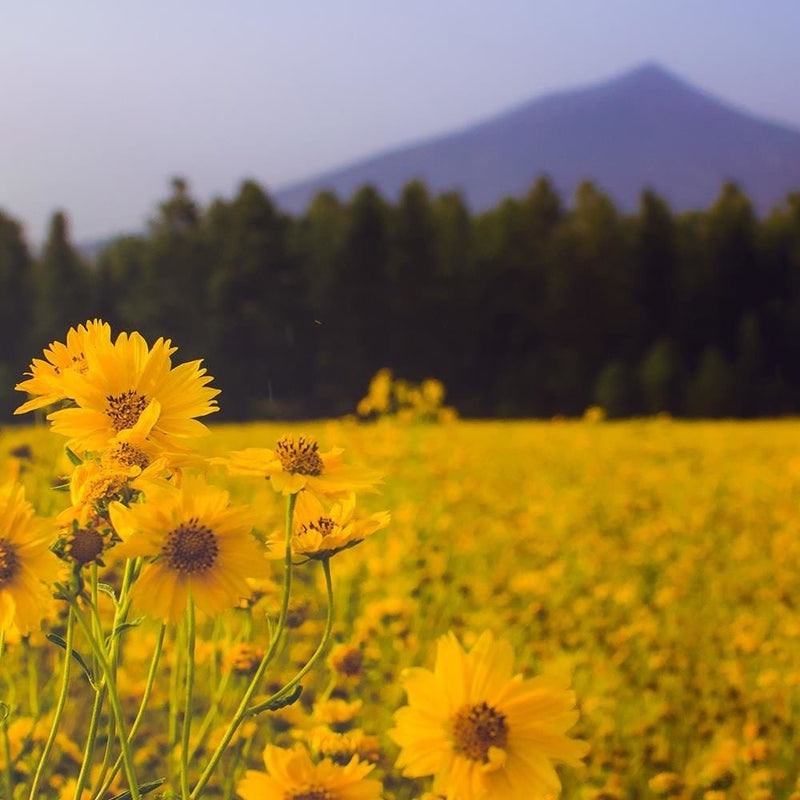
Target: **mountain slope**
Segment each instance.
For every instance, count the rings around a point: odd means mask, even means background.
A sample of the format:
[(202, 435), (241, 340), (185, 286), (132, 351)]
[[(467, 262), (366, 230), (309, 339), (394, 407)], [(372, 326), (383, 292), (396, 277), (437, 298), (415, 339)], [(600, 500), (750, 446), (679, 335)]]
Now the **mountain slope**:
[(665, 196), (677, 210), (708, 207), (726, 179), (737, 181), (761, 212), (780, 202), (787, 192), (800, 189), (800, 131), (758, 119), (700, 91), (655, 65), (646, 65), (601, 85), (544, 96), (462, 131), (382, 154), (275, 192), (278, 203), (291, 213), (303, 210), (318, 191), (327, 188), (346, 198), (365, 183), (372, 183), (386, 196), (395, 199), (405, 182), (420, 177), (434, 193), (458, 188), (475, 211), (491, 207), (506, 195), (523, 195), (538, 175), (547, 173), (561, 192), (568, 196), (581, 180), (592, 179), (624, 208), (635, 209), (641, 190), (647, 185)]

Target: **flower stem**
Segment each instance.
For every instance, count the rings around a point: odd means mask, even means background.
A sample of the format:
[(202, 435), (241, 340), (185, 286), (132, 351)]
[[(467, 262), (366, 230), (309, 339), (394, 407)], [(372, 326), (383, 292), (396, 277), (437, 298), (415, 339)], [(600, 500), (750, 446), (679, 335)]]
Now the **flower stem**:
[(327, 595), (327, 614), (325, 628), (321, 642), (309, 660), (293, 679), (276, 692), (265, 701), (249, 709), (248, 714), (255, 715), (268, 708), (271, 703), (284, 697), (289, 694), (313, 667), (325, 650), (329, 642), (331, 636), (333, 620), (334, 601), (330, 568), (330, 559), (322, 559), (322, 564), (325, 576)]
[[(128, 734), (129, 741), (132, 742), (141, 724), (144, 714), (154, 683), (155, 676), (162, 651), (165, 635), (166, 625), (162, 622), (158, 635), (139, 709)], [(106, 795), (112, 783), (122, 764), (122, 757), (120, 754), (110, 772), (104, 780), (102, 785), (95, 795), (95, 800), (102, 800)]]
[(102, 645), (93, 635), (91, 626), (87, 621), (74, 599), (70, 603), (75, 616), (90, 644), (104, 675), (110, 701), (117, 729), (131, 800), (141, 800), (141, 795), (133, 767), (133, 760), (128, 737), (125, 730), (124, 717), (116, 685), (114, 670), (107, 657)]
[(70, 669), (72, 658), (74, 635), (74, 617), (71, 605), (67, 613), (67, 623), (64, 661), (61, 686), (49, 735), (39, 760), (32, 784), (29, 796), (30, 800), (36, 800), (46, 764), (56, 738), (60, 721), (62, 717), (68, 694)]
[(8, 732), (8, 715), (6, 714), (3, 718), (0, 724), (0, 730), (2, 737), (3, 752), (5, 763), (4, 773), (5, 789), (8, 797), (13, 797), (13, 789), (14, 785), (12, 760), (11, 755), (10, 742)]
[(294, 509), (297, 495), (293, 494), (287, 497), (285, 524), (285, 549), (283, 590), (278, 624), (271, 639), (269, 647), (251, 680), (238, 707), (221, 740), (208, 762), (205, 769), (190, 795), (190, 800), (197, 800), (208, 782), (237, 729), (247, 714), (249, 703), (277, 649), (278, 644), (285, 627), (291, 589), (292, 563), (291, 541), (293, 530), (292, 526)]
[(86, 735), (86, 741), (82, 763), (77, 780), (74, 798), (80, 800), (89, 772), (103, 705), (105, 698), (105, 685), (96, 688), (89, 728)]
[(189, 800), (190, 790), (188, 780), (188, 768), (189, 744), (192, 716), (192, 698), (194, 678), (195, 654), (195, 614), (193, 601), (190, 595), (188, 600), (186, 616), (187, 630), (187, 659), (185, 681), (185, 697), (181, 736), (180, 782), (182, 800)]
[[(5, 702), (1, 710), (3, 715), (0, 724), (0, 732), (2, 736), (3, 753), (5, 764), (4, 772), (5, 790), (9, 797), (13, 797), (13, 769), (11, 761), (10, 743), (8, 733), (8, 717), (10, 713), (10, 706)], [(5, 627), (0, 630), (0, 664), (2, 661), (3, 654), (5, 650)]]

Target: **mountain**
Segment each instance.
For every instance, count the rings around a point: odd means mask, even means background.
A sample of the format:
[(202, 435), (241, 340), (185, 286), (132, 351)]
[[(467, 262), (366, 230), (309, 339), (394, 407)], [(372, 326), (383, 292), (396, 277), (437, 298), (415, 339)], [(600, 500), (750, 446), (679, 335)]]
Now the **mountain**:
[(642, 189), (650, 186), (665, 197), (676, 210), (707, 208), (715, 199), (724, 181), (736, 181), (762, 213), (782, 201), (788, 192), (800, 190), (800, 130), (759, 119), (696, 88), (657, 65), (648, 64), (599, 85), (542, 96), (467, 129), (380, 154), (275, 192), (280, 207), (295, 213), (304, 210), (318, 191), (328, 188), (344, 198), (369, 182), (389, 198), (396, 198), (406, 181), (421, 178), (433, 192), (459, 190), (474, 211), (495, 206), (505, 195), (523, 196), (538, 176), (546, 173), (564, 196), (569, 196), (580, 181), (592, 179), (624, 209), (635, 210)]

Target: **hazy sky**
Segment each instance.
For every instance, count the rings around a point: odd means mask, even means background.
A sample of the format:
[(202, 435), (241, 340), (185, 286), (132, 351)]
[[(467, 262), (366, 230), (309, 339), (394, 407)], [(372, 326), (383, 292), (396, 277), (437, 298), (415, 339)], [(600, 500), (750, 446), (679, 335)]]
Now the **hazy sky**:
[(80, 241), (141, 229), (167, 191), (170, 176), (185, 175), (196, 197), (231, 196), (242, 177), (253, 177), (272, 189), (387, 148), (462, 127), (541, 93), (599, 81), (647, 61), (656, 61), (696, 85), (755, 113), (800, 127), (800, 0), (438, 0), (320, 0), (316, 2), (165, 0), (33, 0), (27, 3), (3, 3), (0, 19), (0, 208), (24, 223), (30, 242), (40, 241), (52, 210), (63, 207), (71, 217), (73, 238)]

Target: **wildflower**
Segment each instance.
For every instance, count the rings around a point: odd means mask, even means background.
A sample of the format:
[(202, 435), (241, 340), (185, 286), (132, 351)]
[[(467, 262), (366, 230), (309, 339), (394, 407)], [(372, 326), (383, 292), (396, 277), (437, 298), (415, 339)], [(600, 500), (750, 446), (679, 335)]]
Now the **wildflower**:
[(661, 772), (649, 780), (648, 785), (651, 790), (656, 794), (665, 796), (679, 794), (683, 787), (680, 777), (675, 772)]
[(76, 519), (71, 526), (64, 530), (52, 549), (60, 557), (66, 560), (82, 566), (92, 563), (104, 565), (102, 557), (106, 549), (114, 543), (113, 531), (105, 520), (99, 517), (95, 517), (83, 526), (79, 525)]
[(348, 467), (342, 463), (342, 448), (334, 448), (324, 453), (319, 452), (319, 445), (314, 439), (304, 436), (285, 435), (279, 439), (274, 450), (262, 448), (249, 448), (231, 453), (227, 459), (217, 459), (227, 465), (231, 474), (256, 476), (267, 478), (275, 491), (288, 495), (307, 489), (320, 495), (335, 496), (357, 491), (371, 491), (381, 478), (375, 471), (357, 467)]
[(405, 671), (403, 681), (409, 704), (395, 713), (397, 725), (389, 734), (402, 748), (396, 764), (410, 777), (434, 776), (433, 791), (443, 794), (450, 800), (538, 798), (560, 792), (560, 782), (551, 762), (555, 760), (576, 766), (589, 747), (583, 742), (569, 739), (565, 734), (579, 716), (573, 709), (575, 699), (565, 679), (541, 676), (526, 681), (519, 675), (512, 677), (513, 653), (509, 642), (495, 641), (491, 632), (484, 632), (467, 654), (452, 633), (440, 638), (434, 671), (418, 668)]
[(227, 652), (225, 656), (225, 661), (235, 673), (244, 675), (255, 672), (264, 656), (264, 650), (248, 643), (239, 643), (232, 646)]
[(319, 755), (331, 759), (335, 764), (346, 765), (355, 754), (362, 760), (377, 763), (381, 757), (381, 748), (378, 737), (366, 734), (362, 729), (355, 729), (344, 732), (337, 732), (325, 726), (319, 726), (308, 732), (307, 739), (313, 751)]
[(332, 648), (327, 660), (332, 669), (340, 676), (345, 679), (356, 682), (363, 676), (363, 671), (364, 653), (363, 649), (357, 646), (341, 643), (336, 645)]
[(312, 710), (314, 718), (321, 722), (331, 726), (337, 730), (345, 728), (352, 722), (360, 711), (363, 703), (360, 699), (351, 702), (338, 698), (315, 702)]
[(25, 499), (23, 486), (8, 484), (0, 488), (0, 629), (5, 630), (14, 625), (24, 634), (30, 632), (46, 615), (51, 595), (42, 583), (53, 580), (58, 572), (59, 564), (49, 549), (50, 537), (47, 529), (42, 520), (35, 518), (32, 505)]
[[(327, 510), (317, 497), (304, 491), (298, 498), (293, 520), (292, 553), (318, 560), (329, 558), (342, 550), (353, 547), (375, 532), (387, 526), (390, 520), (389, 512), (379, 512), (359, 519), (355, 513), (355, 495), (351, 494), (341, 501), (333, 502)], [(271, 554), (276, 557), (283, 557), (283, 543), (279, 536), (272, 544)]]
[(109, 515), (116, 531), (125, 540), (118, 550), (127, 557), (145, 557), (151, 559), (132, 589), (133, 600), (143, 612), (153, 617), (177, 622), (191, 597), (200, 609), (211, 615), (235, 606), (252, 592), (246, 578), (265, 576), (268, 565), (257, 542), (251, 535), (253, 521), (250, 509), (229, 506), (229, 492), (207, 485), (200, 476), (185, 479), (181, 487), (149, 492), (146, 501), (126, 507), (120, 503), (112, 503)]
[(109, 467), (95, 461), (86, 461), (75, 468), (70, 478), (70, 497), (71, 505), (58, 516), (57, 521), (62, 527), (69, 526), (74, 519), (83, 525), (98, 516), (107, 518), (109, 505), (113, 502), (121, 502), (126, 505), (147, 489), (162, 488), (168, 484), (158, 478), (160, 466), (156, 465), (133, 476), (128, 469)]
[(219, 411), (214, 399), (220, 391), (206, 386), (212, 379), (196, 360), (173, 367), (170, 356), (176, 351), (170, 341), (159, 338), (151, 349), (139, 333), (121, 333), (113, 343), (98, 342), (86, 351), (86, 371), (65, 373), (62, 379), (65, 395), (76, 402), (77, 407), (58, 410), (48, 415), (53, 431), (73, 438), (74, 445), (84, 451), (99, 450), (124, 431), (130, 431), (129, 436), (145, 436), (168, 449), (174, 445), (174, 440), (206, 435), (209, 429), (195, 418)]
[(15, 386), (16, 390), (26, 392), (34, 397), (16, 409), (15, 414), (20, 414), (46, 406), (64, 399), (68, 396), (64, 386), (64, 376), (70, 372), (84, 373), (87, 369), (86, 352), (97, 342), (111, 342), (111, 327), (100, 320), (94, 319), (68, 331), (65, 343), (53, 342), (43, 352), (45, 359), (33, 359), (28, 373), (31, 377)]
[(382, 793), (382, 784), (376, 780), (366, 779), (366, 775), (374, 768), (371, 764), (362, 762), (356, 755), (345, 765), (339, 765), (326, 758), (314, 765), (304, 746), (297, 744), (291, 751), (268, 744), (264, 752), (264, 761), (268, 773), (248, 769), (245, 778), (237, 785), (237, 791), (243, 800), (380, 800)]

